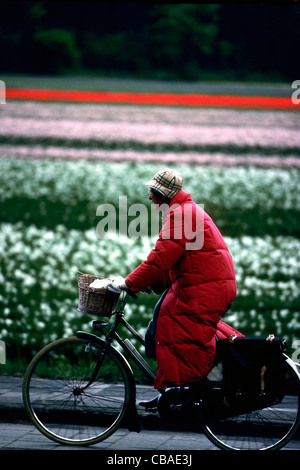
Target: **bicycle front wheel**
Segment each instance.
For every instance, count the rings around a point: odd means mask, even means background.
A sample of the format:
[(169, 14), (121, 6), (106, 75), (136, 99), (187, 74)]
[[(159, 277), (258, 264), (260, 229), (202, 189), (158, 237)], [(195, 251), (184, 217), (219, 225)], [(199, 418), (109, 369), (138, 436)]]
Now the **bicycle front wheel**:
[(118, 352), (111, 347), (106, 352), (95, 380), (88, 385), (105, 344), (103, 340), (95, 342), (88, 339), (80, 339), (75, 336), (54, 341), (41, 350), (33, 359), (29, 365), (24, 378), (23, 387), (23, 398), (25, 407), (31, 419), (37, 428), (47, 437), (62, 444), (75, 445), (87, 445), (94, 444), (105, 439), (117, 429), (124, 417), (131, 399), (131, 390), (127, 363)]
[[(215, 403), (203, 402), (203, 406), (201, 411), (202, 427), (205, 434), (211, 442), (221, 449), (226, 450), (269, 450), (279, 449), (288, 443), (295, 433), (299, 425), (300, 413), (300, 385), (299, 377), (291, 364), (291, 360), (287, 356), (283, 364), (285, 377), (283, 379), (285, 383), (285, 392), (281, 402), (264, 408), (253, 411), (226, 417), (226, 408), (215, 399)], [(212, 390), (216, 397), (220, 394), (222, 385), (222, 362), (218, 362), (214, 367), (208, 376), (209, 383)]]

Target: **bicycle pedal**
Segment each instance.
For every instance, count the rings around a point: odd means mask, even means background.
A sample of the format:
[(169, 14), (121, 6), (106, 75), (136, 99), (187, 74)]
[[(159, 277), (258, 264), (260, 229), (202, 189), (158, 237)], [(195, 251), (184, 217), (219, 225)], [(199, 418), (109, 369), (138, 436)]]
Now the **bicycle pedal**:
[(154, 414), (157, 413), (158, 410), (157, 407), (152, 407), (154, 408), (145, 408), (145, 412)]
[(183, 407), (183, 404), (171, 404), (170, 406), (170, 410), (175, 412), (177, 411), (181, 411)]
[(92, 322), (92, 326), (94, 330), (99, 330), (104, 329), (107, 325), (108, 327), (108, 322), (103, 321), (99, 320), (93, 320)]
[(155, 398), (149, 401), (143, 401), (139, 402), (139, 405), (145, 408), (145, 411), (151, 413), (155, 413), (159, 410), (157, 408), (158, 398), (160, 397), (155, 397)]

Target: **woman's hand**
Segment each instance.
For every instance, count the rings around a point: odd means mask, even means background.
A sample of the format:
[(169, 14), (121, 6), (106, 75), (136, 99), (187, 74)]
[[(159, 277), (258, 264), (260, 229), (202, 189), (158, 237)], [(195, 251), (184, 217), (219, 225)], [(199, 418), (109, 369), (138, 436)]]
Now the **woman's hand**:
[(123, 289), (128, 289), (128, 287), (125, 282), (125, 278), (122, 277), (122, 276), (118, 276), (115, 278), (113, 278), (111, 283), (109, 287), (110, 287), (118, 292), (119, 292)]

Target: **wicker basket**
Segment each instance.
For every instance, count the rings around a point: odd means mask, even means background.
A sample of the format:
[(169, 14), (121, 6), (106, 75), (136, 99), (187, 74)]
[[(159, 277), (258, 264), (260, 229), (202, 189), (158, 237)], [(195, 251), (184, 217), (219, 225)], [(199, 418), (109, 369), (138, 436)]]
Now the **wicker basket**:
[(112, 316), (118, 303), (120, 293), (116, 293), (108, 290), (107, 288), (95, 289), (89, 286), (96, 279), (104, 279), (92, 275), (80, 273), (78, 279), (79, 299), (78, 310), (90, 314), (100, 316), (108, 317)]

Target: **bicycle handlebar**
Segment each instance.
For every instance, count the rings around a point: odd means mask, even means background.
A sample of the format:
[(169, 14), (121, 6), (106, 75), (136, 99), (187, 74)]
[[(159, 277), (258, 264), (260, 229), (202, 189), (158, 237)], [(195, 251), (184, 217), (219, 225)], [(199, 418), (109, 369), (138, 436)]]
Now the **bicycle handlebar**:
[[(129, 293), (127, 294), (135, 299), (137, 298), (137, 297), (136, 293), (135, 293), (131, 291), (129, 290), (131, 289), (122, 289), (127, 293)], [(144, 289), (140, 292), (144, 293), (151, 294), (152, 290), (152, 289), (148, 287)]]
[[(124, 288), (120, 289), (125, 292), (130, 296), (135, 299), (137, 298), (137, 297), (136, 293), (133, 292), (129, 289), (122, 289)], [(153, 291), (148, 287), (144, 289), (141, 292), (149, 294)], [(119, 293), (119, 291), (118, 291), (111, 286), (108, 286), (108, 290)]]
[(137, 295), (134, 293), (129, 290), (131, 289), (121, 289), (125, 291), (124, 292), (130, 296), (134, 299), (137, 299)]

